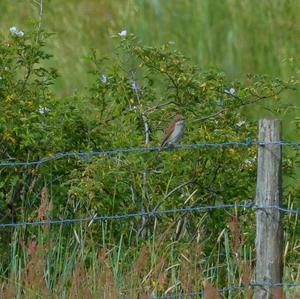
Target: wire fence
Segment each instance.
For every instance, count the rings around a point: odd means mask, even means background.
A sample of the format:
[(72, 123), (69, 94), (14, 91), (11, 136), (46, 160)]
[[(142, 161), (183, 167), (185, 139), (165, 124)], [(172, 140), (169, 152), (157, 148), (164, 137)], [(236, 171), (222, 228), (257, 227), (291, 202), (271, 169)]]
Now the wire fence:
[[(119, 220), (140, 217), (156, 217), (169, 214), (183, 213), (187, 213), (220, 209), (236, 208), (245, 209), (258, 209), (265, 210), (273, 208), (285, 213), (294, 214), (300, 214), (300, 209), (291, 209), (275, 206), (256, 206), (254, 201), (250, 201), (244, 204), (236, 203), (231, 203), (227, 204), (198, 206), (178, 208), (166, 210), (138, 211), (123, 214), (105, 215), (97, 215), (80, 218), (53, 219), (34, 221), (26, 221), (15, 223), (0, 223), (0, 228), (11, 227), (33, 226), (46, 225), (52, 225), (91, 222), (89, 223), (114, 220)], [(66, 158), (80, 158), (86, 160), (94, 156), (102, 156), (126, 153), (142, 153), (156, 151), (160, 151), (161, 147), (155, 146), (154, 147), (136, 148), (118, 148), (110, 150), (106, 150), (86, 152), (61, 152), (53, 155), (53, 156), (33, 161), (22, 161), (18, 162), (6, 161), (0, 161), (0, 167), (19, 167), (34, 166)], [(257, 146), (278, 145), (294, 147), (300, 147), (300, 141), (259, 142), (248, 139), (244, 141), (233, 141), (214, 143), (206, 143), (182, 144), (173, 146), (165, 149), (168, 150), (196, 149), (204, 148), (212, 148), (233, 147), (246, 146), (244, 147)]]
[[(22, 161), (18, 162), (14, 161), (0, 161), (0, 167), (19, 167), (34, 166), (39, 165), (53, 161), (62, 159), (67, 158), (75, 158), (88, 159), (94, 156), (106, 156), (119, 154), (132, 153), (142, 153), (160, 151), (162, 147), (156, 146), (149, 147), (135, 148), (130, 147), (124, 148), (119, 148), (108, 150), (93, 151), (77, 152), (63, 152), (57, 153), (48, 157), (33, 161)], [(246, 147), (256, 146), (279, 145), (293, 147), (300, 147), (300, 141), (289, 141), (267, 142), (263, 142), (253, 141), (250, 139), (243, 141), (232, 141), (217, 143), (207, 143), (181, 144), (166, 148), (166, 150), (175, 149), (173, 150), (188, 149), (212, 148), (233, 147), (243, 146)]]
[[(279, 282), (281, 283), (264, 282), (250, 281), (248, 286), (247, 285), (233, 286), (222, 288), (216, 290), (220, 293), (224, 293), (233, 292), (244, 290), (248, 287), (273, 287), (273, 288), (280, 287), (300, 287), (300, 282)], [(202, 297), (206, 294), (204, 290), (201, 290), (197, 292), (184, 293), (172, 294), (163, 296), (155, 297), (150, 298), (152, 299), (166, 299), (185, 298), (189, 298)]]
[[(245, 204), (229, 203), (231, 204), (212, 205), (191, 207), (187, 207), (165, 210), (139, 211), (129, 213), (110, 215), (106, 215), (81, 218), (54, 219), (35, 221), (27, 221), (15, 223), (4, 223), (0, 224), (0, 228), (9, 227), (35, 226), (42, 225), (47, 225), (66, 224), (82, 222), (96, 222), (125, 219), (137, 217), (155, 217), (168, 214), (181, 213), (187, 213), (219, 209), (235, 208), (252, 209), (268, 209), (273, 208), (285, 213), (296, 214), (300, 214), (300, 209), (291, 209), (275, 206), (269, 206), (259, 207), (255, 205), (254, 200)], [(33, 161), (22, 161), (18, 162), (14, 161), (0, 161), (0, 167), (21, 167), (41, 165), (49, 162), (66, 158), (78, 158), (88, 160), (94, 156), (106, 156), (125, 153), (144, 153), (162, 150), (159, 146), (152, 146), (154, 147), (134, 148), (119, 148), (108, 150), (95, 151), (77, 152), (60, 152), (48, 157)], [(213, 143), (208, 143), (180, 144), (164, 149), (168, 150), (197, 149), (204, 148), (240, 147), (241, 146), (247, 147), (256, 146), (279, 145), (293, 147), (300, 147), (300, 141), (291, 141), (261, 142), (248, 139), (244, 141), (232, 141)]]
[[(96, 215), (80, 218), (52, 219), (32, 221), (25, 221), (13, 223), (0, 223), (0, 228), (13, 228), (30, 226), (59, 225), (77, 223), (89, 223), (89, 225), (95, 222), (102, 222), (116, 220), (123, 220), (140, 217), (156, 217), (173, 214), (184, 213), (190, 213), (205, 212), (220, 209), (232, 209), (261, 210), (267, 213), (268, 209), (275, 209), (283, 213), (292, 214), (300, 214), (300, 209), (292, 209), (276, 206), (260, 206), (256, 205), (254, 199), (243, 203), (233, 203), (213, 205), (201, 205), (163, 210), (138, 211), (121, 214), (105, 215)], [(95, 156), (110, 156), (118, 154), (156, 152), (162, 149), (157, 146), (152, 147), (138, 148), (119, 148), (108, 150), (77, 152), (60, 152), (48, 157), (32, 161), (0, 161), (0, 168), (11, 167), (24, 167), (35, 166), (62, 159), (77, 158), (87, 160)], [(205, 143), (183, 144), (164, 149), (165, 150), (176, 150), (191, 149), (212, 148), (235, 147), (267, 146), (270, 145), (277, 145), (300, 148), (300, 141), (259, 142), (248, 139), (244, 141), (232, 141), (216, 143)], [(300, 287), (300, 282), (286, 282), (274, 283), (252, 281), (247, 285), (231, 286), (217, 290), (221, 293), (225, 293), (244, 290), (247, 287)], [(187, 298), (204, 297), (204, 289), (199, 291), (188, 293), (182, 293), (166, 295), (158, 297), (151, 297), (153, 299)]]

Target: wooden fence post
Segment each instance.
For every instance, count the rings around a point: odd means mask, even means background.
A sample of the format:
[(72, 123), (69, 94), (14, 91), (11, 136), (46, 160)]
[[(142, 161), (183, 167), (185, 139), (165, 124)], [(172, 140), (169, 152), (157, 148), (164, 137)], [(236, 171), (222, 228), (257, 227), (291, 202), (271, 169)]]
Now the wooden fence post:
[[(282, 281), (282, 248), (283, 236), (281, 222), (281, 214), (279, 210), (275, 208), (262, 208), (266, 206), (280, 207), (282, 199), (282, 153), (280, 144), (267, 144), (258, 146), (256, 204), (257, 208), (256, 215), (256, 283), (265, 285), (255, 286), (255, 299), (270, 299), (276, 296), (283, 291), (281, 287), (270, 286), (270, 284), (279, 283)], [(277, 142), (281, 140), (281, 122), (278, 120), (271, 120), (263, 119), (259, 121), (259, 128), (258, 141), (264, 143), (273, 142)]]

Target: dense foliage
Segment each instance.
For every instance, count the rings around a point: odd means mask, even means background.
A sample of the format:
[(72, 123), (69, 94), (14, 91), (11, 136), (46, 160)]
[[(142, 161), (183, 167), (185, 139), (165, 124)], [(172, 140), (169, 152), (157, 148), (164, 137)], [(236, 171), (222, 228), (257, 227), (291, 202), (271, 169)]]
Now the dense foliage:
[[(240, 203), (253, 199), (256, 179), (256, 148), (251, 146), (189, 149), (170, 148), (160, 151), (130, 152), (130, 149), (160, 145), (164, 129), (176, 114), (183, 114), (186, 119), (186, 128), (181, 143), (188, 144), (254, 140), (256, 136), (256, 123), (247, 120), (243, 112), (246, 107), (262, 101), (272, 101), (275, 112), (280, 112), (280, 96), (283, 91), (294, 88), (295, 82), (292, 77), (289, 81), (248, 74), (239, 80), (231, 82), (225, 74), (216, 69), (204, 70), (196, 66), (170, 43), (157, 47), (144, 46), (133, 34), (119, 34), (115, 36), (116, 48), (110, 57), (98, 57), (96, 49), (91, 52), (90, 59), (94, 67), (91, 71), (93, 82), (88, 93), (59, 97), (52, 92), (51, 86), (58, 75), (56, 70), (45, 66), (45, 62), (52, 56), (45, 52), (45, 42), (50, 35), (40, 30), (21, 34), (14, 29), (9, 35), (1, 37), (0, 50), (0, 96), (2, 104), (0, 114), (0, 160), (10, 162), (34, 161), (52, 156), (60, 152), (87, 153), (29, 166), (1, 166), (0, 201), (1, 223), (54, 218), (81, 217), (129, 213), (135, 211), (167, 209), (204, 204)], [(108, 231), (109, 242), (115, 243), (121, 237), (126, 245), (138, 239), (152, 238), (154, 233), (166, 240), (181, 240), (183, 245), (195, 239), (200, 242), (204, 252), (211, 252), (220, 233), (236, 213), (225, 213), (221, 210), (204, 213), (162, 216), (157, 219), (137, 219), (128, 221), (112, 222)], [(252, 216), (246, 213), (239, 219), (246, 237), (253, 243), (254, 227)], [(127, 147), (129, 153), (94, 156), (97, 151)], [(97, 226), (88, 229), (91, 235), (97, 236), (99, 230)], [(61, 233), (62, 241), (71, 235), (67, 229)], [(11, 235), (1, 235), (2, 240), (9, 240)], [(34, 233), (29, 230), (23, 235)]]
[[(215, 70), (203, 70), (195, 66), (169, 43), (160, 47), (145, 47), (132, 35), (115, 37), (118, 45), (112, 57), (98, 59), (95, 50), (90, 57), (95, 66), (92, 72), (95, 79), (88, 96), (74, 95), (58, 99), (49, 88), (57, 76), (56, 70), (44, 67), (44, 61), (52, 57), (44, 51), (45, 39), (49, 36), (44, 32), (27, 32), (23, 37), (13, 32), (1, 40), (1, 73), (0, 90), (2, 102), (1, 111), (1, 160), (16, 161), (31, 161), (66, 151), (92, 151), (122, 147), (132, 148), (159, 144), (164, 128), (176, 113), (182, 113), (186, 118), (186, 130), (182, 143), (215, 142), (255, 139), (256, 125), (246, 120), (242, 112), (244, 107), (258, 101), (270, 99), (277, 103), (281, 92), (291, 86), (293, 82), (284, 82), (278, 79), (273, 80), (259, 76), (247, 75), (244, 80), (229, 82), (225, 74)], [(71, 215), (85, 215), (91, 211), (101, 214), (127, 212), (142, 208), (151, 209), (158, 204), (165, 208), (183, 206), (189, 197), (189, 204), (243, 201), (253, 197), (255, 178), (255, 148), (234, 148), (183, 150), (168, 150), (161, 153), (133, 153), (83, 159), (61, 160), (31, 167), (2, 168), (1, 195), (2, 221), (28, 219), (34, 219), (39, 202), (37, 195), (42, 186), (51, 187), (53, 206), (52, 217), (67, 217)]]

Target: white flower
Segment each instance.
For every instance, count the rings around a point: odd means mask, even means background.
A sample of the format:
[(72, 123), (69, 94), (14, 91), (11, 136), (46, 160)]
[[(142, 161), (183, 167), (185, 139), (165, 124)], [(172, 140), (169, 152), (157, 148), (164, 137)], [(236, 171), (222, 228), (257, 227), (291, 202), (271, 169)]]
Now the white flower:
[(52, 110), (46, 107), (39, 106), (38, 112), (41, 114), (43, 114), (47, 113), (51, 111)]
[(8, 30), (12, 33), (16, 34), (17, 30), (18, 29), (14, 26), (12, 27)]
[(127, 35), (127, 30), (124, 30), (118, 33), (118, 35), (122, 37), (128, 36)]
[(231, 87), (229, 90), (227, 89), (224, 90), (224, 92), (233, 96), (236, 96), (236, 92), (234, 88)]
[(15, 33), (17, 34), (16, 35), (21, 37), (24, 36), (24, 32), (23, 31), (19, 31)]
[(99, 79), (100, 79), (101, 82), (105, 84), (106, 82), (107, 84), (107, 76), (104, 74), (102, 74)]
[(255, 159), (245, 159), (244, 162), (245, 164), (249, 165), (253, 164), (254, 160)]
[(11, 33), (20, 37), (24, 36), (24, 32), (22, 31), (20, 31), (14, 26), (9, 29), (9, 30)]
[(241, 120), (237, 123), (235, 124), (239, 127), (240, 127), (245, 124), (245, 121), (243, 120)]
[(137, 109), (137, 107), (135, 106), (129, 105), (129, 111), (136, 111)]
[(139, 88), (139, 87), (136, 81), (135, 80), (131, 80), (131, 86), (133, 90), (137, 91)]

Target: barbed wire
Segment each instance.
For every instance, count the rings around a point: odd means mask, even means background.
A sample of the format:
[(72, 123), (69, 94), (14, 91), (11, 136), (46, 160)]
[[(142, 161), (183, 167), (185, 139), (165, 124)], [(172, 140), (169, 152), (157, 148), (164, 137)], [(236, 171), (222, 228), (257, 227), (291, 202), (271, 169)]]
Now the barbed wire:
[[(220, 209), (228, 209), (232, 208), (260, 210), (275, 209), (282, 212), (292, 214), (300, 214), (300, 210), (296, 209), (292, 209), (276, 206), (257, 206), (253, 200), (242, 204), (234, 203), (215, 205), (204, 205), (163, 210), (141, 211), (121, 214), (83, 217), (81, 218), (54, 219), (34, 221), (27, 221), (12, 223), (6, 223), (0, 224), (0, 228), (14, 228), (26, 226), (58, 225), (67, 224), (89, 222), (89, 225), (95, 222), (99, 222), (115, 220), (119, 220), (140, 217), (155, 217), (169, 214), (182, 213), (187, 213), (213, 210)], [(53, 161), (68, 158), (78, 158), (88, 160), (94, 156), (108, 156), (117, 154), (132, 153), (142, 153), (159, 151), (161, 148), (157, 146), (152, 147), (138, 148), (118, 148), (110, 150), (106, 150), (86, 152), (63, 152), (55, 154), (52, 156), (33, 161), (22, 162), (0, 161), (0, 167), (22, 167), (39, 165)], [(164, 149), (167, 150), (172, 150), (210, 148), (233, 147), (246, 146), (244, 147), (257, 146), (278, 145), (296, 147), (300, 147), (300, 141), (294, 141), (259, 142), (248, 139), (244, 141), (234, 141), (215, 143), (207, 143), (183, 144)], [(300, 286), (300, 282), (290, 282), (274, 283), (250, 281), (249, 286), (254, 287), (267, 287), (286, 286), (291, 287)], [(163, 299), (195, 297), (204, 295), (204, 290), (194, 292), (173, 294), (157, 297), (152, 297), (152, 299)], [(245, 289), (247, 286), (241, 285), (239, 286), (232, 286), (223, 288), (217, 290), (221, 293)]]
[(257, 206), (252, 200), (243, 204), (232, 203), (228, 204), (212, 205), (205, 205), (190, 207), (179, 208), (164, 210), (142, 211), (120, 214), (110, 215), (94, 216), (79, 218), (55, 219), (44, 220), (34, 221), (28, 221), (13, 223), (6, 223), (0, 224), (0, 228), (10, 227), (35, 226), (65, 224), (77, 223), (90, 222), (90, 224), (94, 222), (108, 221), (113, 220), (119, 220), (140, 217), (155, 217), (169, 214), (182, 213), (187, 213), (220, 209), (236, 208), (243, 209), (260, 209), (258, 210), (275, 209), (287, 213), (296, 214), (300, 214), (300, 210), (294, 210), (280, 207), (276, 206)]
[[(31, 226), (51, 225), (89, 222), (89, 225), (95, 222), (100, 222), (114, 220), (119, 220), (140, 217), (155, 217), (169, 214), (182, 213), (187, 213), (232, 208), (265, 210), (270, 209), (276, 209), (281, 212), (293, 214), (300, 214), (300, 210), (290, 209), (277, 206), (259, 206), (255, 205), (254, 201), (250, 201), (243, 204), (232, 203), (228, 204), (212, 205), (205, 205), (164, 210), (141, 211), (121, 214), (96, 216), (98, 215), (80, 218), (54, 219), (34, 221), (26, 221), (14, 223), (6, 223), (0, 224), (0, 228)], [(0, 167), (19, 167), (34, 166), (66, 158), (77, 158), (89, 161), (91, 157), (98, 156), (109, 156), (118, 154), (133, 153), (142, 153), (159, 151), (162, 149), (158, 146), (151, 147), (135, 148), (130, 147), (124, 148), (117, 148), (108, 150), (77, 152), (60, 152), (48, 157), (33, 161), (0, 161)], [(198, 149), (205, 148), (239, 147), (244, 146), (246, 147), (257, 146), (277, 145), (295, 147), (300, 147), (300, 141), (286, 141), (264, 142), (254, 141), (248, 139), (244, 141), (233, 141), (213, 143), (206, 143), (182, 144), (163, 149), (166, 150)], [(251, 281), (248, 286), (255, 287), (300, 286), (300, 282), (292, 282), (272, 283)], [(157, 297), (153, 297), (153, 299), (166, 299), (203, 296), (205, 291), (203, 289), (197, 292), (182, 293)], [(230, 286), (217, 290), (221, 293), (245, 289), (246, 285)]]
[(288, 281), (275, 283), (273, 282), (265, 282), (250, 281), (249, 285), (251, 286), (258, 287), (268, 287), (287, 286), (287, 287), (300, 286), (300, 282), (299, 281), (293, 282)]
[[(250, 281), (249, 284), (250, 287), (269, 287), (273, 288), (278, 287), (300, 287), (300, 282), (295, 282), (287, 281), (278, 283), (270, 282), (262, 282)], [(200, 290), (200, 291), (185, 293), (172, 294), (163, 296), (153, 297), (151, 298), (154, 299), (167, 299), (184, 298), (202, 296), (205, 294), (205, 290)], [(215, 289), (219, 292), (222, 293), (234, 291), (238, 291), (243, 290), (247, 288), (247, 285), (242, 285), (238, 286), (232, 286), (226, 287), (219, 289)]]
[[(22, 161), (18, 162), (6, 161), (0, 161), (0, 167), (20, 167), (40, 165), (52, 161), (59, 160), (65, 158), (80, 158), (86, 160), (94, 156), (103, 156), (119, 154), (124, 153), (141, 153), (157, 151), (162, 149), (158, 146), (151, 146), (153, 147), (134, 148), (130, 147), (126, 148), (119, 148), (108, 150), (93, 151), (77, 152), (60, 152), (48, 157), (33, 161)], [(243, 141), (232, 141), (216, 143), (208, 143), (182, 144), (176, 145), (163, 150), (168, 150), (175, 149), (173, 150), (191, 149), (210, 148), (233, 147), (243, 146), (247, 147), (254, 146), (278, 145), (296, 147), (300, 147), (300, 141), (285, 141), (263, 142), (253, 141), (250, 139)]]

